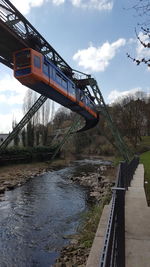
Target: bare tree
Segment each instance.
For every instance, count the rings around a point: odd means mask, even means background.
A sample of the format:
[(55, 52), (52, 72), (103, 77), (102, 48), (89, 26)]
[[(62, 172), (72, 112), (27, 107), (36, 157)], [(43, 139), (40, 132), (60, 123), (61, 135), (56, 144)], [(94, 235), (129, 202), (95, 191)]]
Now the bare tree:
[[(39, 145), (40, 144), (40, 140), (43, 140), (42, 143), (45, 144), (47, 143), (48, 129), (48, 127), (47, 126), (51, 118), (50, 119), (51, 104), (52, 102), (49, 98), (36, 113), (32, 118), (29, 125), (28, 124), (27, 130), (30, 133), (27, 133), (27, 137), (32, 132), (33, 135), (34, 133), (34, 136), (35, 144)], [(26, 114), (30, 108), (31, 108), (38, 98), (39, 97), (37, 93), (29, 89), (28, 89), (24, 99), (23, 110), (24, 114)], [(32, 129), (32, 131), (31, 132), (31, 127)], [(43, 124), (43, 128), (42, 126)], [(40, 137), (41, 135), (41, 139)], [(31, 139), (33, 139), (32, 137)], [(32, 127), (31, 126), (32, 124)], [(28, 141), (27, 142), (28, 144)]]
[[(150, 18), (149, 20), (150, 14), (150, 0), (136, 0), (134, 5), (132, 5), (132, 9), (134, 9), (139, 17), (141, 21), (142, 22), (138, 23), (138, 26), (140, 26), (140, 30), (146, 38), (146, 41), (143, 41), (140, 35), (141, 34), (138, 34), (136, 29), (135, 28), (135, 32), (137, 39), (144, 48), (149, 49), (150, 47), (150, 27), (149, 29), (150, 22)], [(140, 65), (142, 63), (146, 64), (149, 68), (150, 66), (150, 59), (148, 58), (143, 57), (139, 58), (132, 57), (128, 52), (127, 55), (130, 59), (131, 59), (138, 65)]]
[(132, 96), (128, 96), (122, 99), (122, 101), (114, 106), (112, 110), (113, 119), (123, 135), (127, 137), (130, 141), (130, 142), (135, 148), (137, 145), (139, 141), (140, 143), (142, 136), (146, 133), (145, 130), (144, 131), (147, 121), (145, 114), (145, 110), (146, 106), (145, 96), (143, 92), (139, 92)]
[(137, 14), (141, 17), (149, 16), (150, 14), (150, 0), (137, 0), (133, 6), (131, 7), (136, 10)]
[[(14, 139), (14, 145), (17, 146), (18, 146), (20, 141), (19, 135), (18, 132)], [(14, 129), (16, 127), (17, 123), (15, 117), (12, 122), (12, 129)]]

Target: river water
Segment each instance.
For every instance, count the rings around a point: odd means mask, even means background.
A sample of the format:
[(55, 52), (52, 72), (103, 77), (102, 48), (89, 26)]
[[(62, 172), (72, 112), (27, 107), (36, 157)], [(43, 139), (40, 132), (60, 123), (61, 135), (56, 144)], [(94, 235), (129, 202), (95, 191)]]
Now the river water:
[(82, 172), (89, 172), (94, 170), (95, 166), (104, 163), (99, 160), (83, 160), (81, 161), (76, 161), (69, 166), (65, 167), (60, 170), (48, 172), (32, 179), (22, 186), (10, 191), (5, 192), (0, 202), (0, 267), (50, 267), (59, 255), (59, 251), (68, 241), (65, 237), (70, 234), (76, 233), (81, 219), (81, 213), (87, 209), (88, 209), (87, 196), (87, 189), (73, 183), (68, 178)]

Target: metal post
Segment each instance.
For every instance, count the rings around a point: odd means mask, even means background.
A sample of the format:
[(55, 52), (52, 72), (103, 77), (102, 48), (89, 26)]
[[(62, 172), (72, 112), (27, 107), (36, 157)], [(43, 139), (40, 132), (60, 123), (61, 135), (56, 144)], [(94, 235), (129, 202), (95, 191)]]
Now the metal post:
[(117, 257), (116, 259), (117, 267), (125, 267), (125, 188), (116, 188), (117, 200), (117, 206), (116, 204), (117, 212), (117, 227), (116, 232), (117, 238), (116, 236), (117, 244)]
[(128, 163), (125, 161), (123, 161), (119, 164), (121, 164), (121, 186), (120, 187), (127, 189), (128, 187), (127, 179), (127, 175)]

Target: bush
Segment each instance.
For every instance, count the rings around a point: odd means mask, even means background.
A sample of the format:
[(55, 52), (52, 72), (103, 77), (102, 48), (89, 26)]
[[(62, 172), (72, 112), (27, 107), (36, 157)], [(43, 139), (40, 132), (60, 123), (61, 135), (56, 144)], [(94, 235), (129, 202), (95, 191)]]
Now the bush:
[(0, 165), (6, 165), (12, 163), (22, 163), (26, 162), (39, 161), (50, 160), (50, 159), (56, 148), (57, 147), (32, 147), (24, 148), (12, 147), (14, 148), (9, 148), (0, 152)]
[(101, 145), (100, 150), (100, 154), (107, 155), (105, 156), (110, 156), (114, 155), (115, 152), (114, 149), (111, 144), (103, 144), (105, 145)]
[(145, 190), (148, 203), (150, 206), (150, 151), (143, 153), (140, 157), (140, 162), (143, 163), (144, 167), (144, 176), (146, 183), (144, 184), (145, 186)]

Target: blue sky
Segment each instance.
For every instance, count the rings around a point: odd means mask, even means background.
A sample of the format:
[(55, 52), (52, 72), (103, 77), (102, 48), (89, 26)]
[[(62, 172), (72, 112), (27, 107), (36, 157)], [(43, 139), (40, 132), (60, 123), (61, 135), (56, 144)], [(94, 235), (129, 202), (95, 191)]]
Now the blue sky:
[[(117, 0), (28, 0), (24, 1), (16, 0), (10, 0), (27, 18), (34, 26), (66, 61), (73, 68), (93, 75), (97, 81), (107, 104), (117, 100), (115, 98), (140, 90), (150, 94), (149, 78), (150, 72), (146, 66), (137, 66), (130, 60), (126, 57), (126, 52), (132, 53), (130, 54), (137, 57), (146, 56), (150, 57), (150, 51), (143, 48), (137, 41), (134, 30), (139, 20), (134, 11), (130, 9), (131, 1)], [(13, 117), (19, 121), (23, 115), (22, 112), (22, 104), (26, 89), (14, 79), (12, 71), (0, 63), (0, 119), (3, 123), (0, 126), (0, 132), (6, 132), (11, 130), (11, 122)], [(142, 39), (146, 41), (146, 37), (140, 33)], [(132, 4), (137, 1), (132, 0)], [(141, 30), (137, 28), (139, 33)]]

